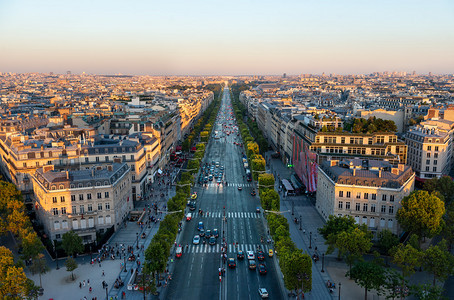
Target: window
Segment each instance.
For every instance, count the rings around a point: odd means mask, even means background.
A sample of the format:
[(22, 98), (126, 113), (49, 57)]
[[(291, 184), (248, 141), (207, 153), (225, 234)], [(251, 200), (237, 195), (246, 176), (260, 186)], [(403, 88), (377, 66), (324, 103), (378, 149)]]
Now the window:
[(134, 160), (134, 155), (132, 155), (130, 156), (131, 160)]
[(374, 192), (372, 195), (372, 200), (376, 200), (376, 195)]
[(65, 220), (63, 220), (62, 223), (62, 227), (63, 229), (67, 229), (68, 227), (68, 222)]
[(39, 162), (34, 163), (36, 164), (36, 167), (39, 167), (40, 163), (39, 165)]
[(91, 200), (92, 198), (92, 197), (91, 193), (88, 193), (87, 196), (87, 200)]
[(65, 196), (61, 196), (60, 199), (60, 200), (63, 204), (65, 201)]
[(338, 204), (338, 209), (342, 209), (343, 207), (343, 201), (339, 201)]
[(102, 211), (102, 203), (98, 203), (98, 211)]
[(433, 172), (437, 172), (437, 167), (433, 167)]
[(386, 201), (387, 200), (387, 196), (388, 195), (384, 194), (382, 196), (382, 201)]
[(135, 175), (132, 175), (132, 181), (135, 181)]
[(349, 191), (347, 191), (347, 198), (350, 198), (351, 196), (351, 192)]
[(437, 160), (434, 160), (433, 164), (436, 165), (437, 165)]
[(110, 203), (108, 202), (106, 203), (105, 204), (105, 208), (106, 210), (110, 210)]
[(58, 215), (58, 208), (53, 208), (52, 211), (53, 211), (53, 215)]
[(72, 214), (76, 214), (77, 212), (76, 211), (76, 207), (74, 204), (72, 207)]
[(368, 193), (364, 193), (364, 199), (368, 199)]
[(102, 198), (102, 195), (99, 191), (97, 194), (97, 198), (100, 199)]
[(25, 162), (23, 162), (23, 167), (27, 167), (27, 163)]
[(355, 211), (356, 209), (356, 211), (360, 211), (360, 203), (356, 203)]
[(62, 207), (61, 209), (61, 213), (62, 215), (66, 215), (66, 207)]
[(85, 159), (85, 163), (89, 163), (89, 158), (87, 156)]
[(84, 212), (84, 205), (80, 205), (80, 213), (83, 214)]
[(434, 153), (434, 158), (438, 158), (438, 153)]
[(52, 199), (53, 203), (57, 203), (57, 197), (52, 197)]
[(105, 198), (109, 198), (109, 192), (105, 192)]
[(371, 204), (371, 212), (375, 212), (376, 208), (376, 205), (375, 204)]
[(439, 151), (439, 147), (437, 146), (435, 146), (435, 151), (439, 152), (437, 151)]
[(430, 158), (431, 157), (431, 153), (427, 153), (427, 158)]
[(84, 198), (83, 194), (79, 194), (79, 200), (82, 201), (84, 200)]
[(389, 214), (393, 214), (394, 212), (394, 207), (395, 206), (391, 205), (389, 207), (388, 213), (389, 211)]
[(359, 199), (361, 199), (361, 192), (357, 192), (356, 198)]
[(88, 204), (88, 209), (87, 207), (88, 212), (92, 212), (93, 211), (92, 206), (92, 204)]
[(390, 202), (394, 202), (394, 195), (390, 195)]
[(425, 170), (428, 172), (429, 172), (430, 168), (429, 166), (426, 166)]
[(431, 146), (427, 146), (427, 151), (431, 151)]
[(426, 164), (430, 164), (430, 160), (426, 160)]
[(382, 205), (381, 208), (381, 213), (386, 213), (386, 205)]
[(75, 195), (71, 195), (71, 200), (72, 202), (76, 201), (76, 196)]
[(346, 210), (350, 210), (350, 202), (346, 202)]
[(109, 157), (107, 156), (105, 156), (105, 161), (108, 162), (109, 161)]
[(369, 204), (365, 203), (363, 205), (363, 211), (366, 212), (368, 211), (368, 205)]
[(339, 191), (339, 197), (343, 197), (343, 191)]
[(60, 222), (58, 221), (54, 221), (54, 230), (59, 230), (60, 228)]
[(96, 162), (99, 162), (99, 157), (97, 157), (95, 158)]

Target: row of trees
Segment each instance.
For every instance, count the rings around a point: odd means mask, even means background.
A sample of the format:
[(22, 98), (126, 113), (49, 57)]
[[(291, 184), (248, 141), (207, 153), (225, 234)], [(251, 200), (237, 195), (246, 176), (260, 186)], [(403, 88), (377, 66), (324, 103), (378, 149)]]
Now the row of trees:
[[(167, 207), (169, 212), (174, 212), (165, 216), (161, 223), (157, 232), (151, 241), (145, 252), (145, 261), (143, 273), (148, 275), (153, 273), (157, 276), (165, 270), (172, 246), (176, 239), (180, 222), (184, 215), (184, 210), (186, 206), (187, 200), (190, 196), (190, 189), (194, 182), (194, 174), (198, 173), (200, 167), (200, 163), (204, 156), (206, 147), (204, 143), (200, 143), (196, 145), (196, 151), (192, 159), (188, 162), (186, 172), (183, 172), (179, 181), (176, 185), (176, 195), (167, 201)], [(198, 137), (203, 141), (205, 137), (208, 137), (210, 133), (220, 106), (220, 92), (217, 98), (210, 105), (196, 124), (190, 134), (183, 143), (186, 152), (192, 146)], [(152, 276), (153, 282), (143, 282), (142, 287), (144, 291), (155, 292), (155, 276)]]
[(370, 117), (369, 119), (357, 118), (353, 119), (350, 121), (344, 123), (344, 130), (354, 133), (364, 133), (387, 132), (396, 132), (397, 128), (393, 120), (384, 120), (380, 118)]
[[(266, 162), (260, 152), (261, 147), (266, 152), (268, 145), (262, 134), (258, 128), (255, 122), (248, 121), (248, 124), (243, 123), (244, 107), (238, 102), (239, 90), (245, 89), (244, 85), (240, 86), (232, 86), (234, 101), (233, 105), (242, 138), (246, 146), (246, 154), (253, 173), (254, 180), (258, 180), (261, 205), (263, 209), (270, 212), (266, 215), (271, 235), (275, 243), (275, 252), (279, 259), (279, 265), (284, 276), (284, 283), (286, 288), (290, 290), (295, 290), (298, 294), (312, 290), (312, 261), (310, 256), (297, 247), (290, 237), (289, 226), (287, 219), (279, 214), (280, 210), (280, 198), (278, 193), (274, 190), (275, 179), (273, 175), (265, 172)], [(255, 137), (251, 136), (251, 131)]]

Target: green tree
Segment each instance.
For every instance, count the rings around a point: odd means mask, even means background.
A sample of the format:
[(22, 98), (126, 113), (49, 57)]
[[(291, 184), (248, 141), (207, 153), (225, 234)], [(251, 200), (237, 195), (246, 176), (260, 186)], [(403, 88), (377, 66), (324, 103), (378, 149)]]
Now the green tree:
[(401, 202), (401, 207), (397, 212), (397, 219), (404, 230), (414, 232), (420, 237), (427, 236), (431, 237), (440, 232), (442, 228), (443, 222), (442, 218), (445, 212), (444, 203), (432, 193), (431, 195), (426, 191), (420, 190), (412, 192), (409, 196), (403, 198)]
[(20, 267), (14, 264), (14, 258), (12, 252), (7, 248), (3, 246), (0, 246), (0, 299), (22, 299), (28, 296), (29, 292), (28, 286), (29, 288), (30, 283), (25, 274), (22, 267)]
[[(352, 230), (358, 227), (353, 217), (345, 215), (346, 216), (338, 216), (330, 215), (327, 222), (323, 227), (318, 229), (319, 233), (322, 235), (326, 242), (324, 243), (328, 245), (327, 254), (331, 253), (335, 250), (335, 246), (337, 238), (339, 233)], [(341, 257), (341, 253), (339, 251), (338, 255), (339, 259)]]
[(356, 228), (349, 231), (345, 231), (338, 234), (335, 244), (342, 256), (346, 257), (346, 261), (349, 265), (351, 272), (352, 265), (356, 260), (360, 259), (363, 254), (369, 251), (372, 246), (371, 237), (369, 233), (359, 229), (360, 228)]
[(301, 290), (301, 292), (307, 292), (311, 291), (312, 287), (312, 261), (309, 255), (303, 253), (299, 248), (298, 250), (291, 252), (285, 253), (285, 255), (281, 253), (280, 260), (282, 260), (282, 269), (284, 277), (284, 283), (286, 288), (290, 290)]
[(424, 256), (423, 253), (409, 244), (403, 245), (404, 244), (399, 244), (391, 250), (393, 258), (392, 262), (398, 266), (402, 270), (402, 275), (401, 290), (403, 290), (405, 285), (404, 279), (410, 276), (414, 273), (414, 268), (421, 266), (422, 260)]
[(32, 264), (30, 268), (30, 270), (32, 273), (33, 274), (39, 274), (40, 283), (40, 287), (42, 288), (42, 284), (41, 275), (49, 271), (49, 267), (47, 265), (46, 261), (44, 257), (44, 254), (40, 253), (38, 256), (33, 259)]
[[(378, 240), (377, 245), (381, 253), (387, 256), (390, 255), (390, 251), (391, 249), (399, 244), (399, 238), (388, 229), (384, 229), (378, 233)], [(387, 258), (386, 260), (386, 264), (388, 264)]]
[(429, 192), (430, 193), (432, 193), (436, 191), (440, 193), (443, 197), (444, 198), (443, 200), (447, 203), (451, 203), (454, 198), (454, 183), (450, 176), (444, 176), (440, 178), (433, 178), (429, 180), (426, 181), (423, 186), (423, 189)]
[(367, 300), (367, 295), (368, 291), (372, 290), (376, 290), (380, 295), (382, 288), (386, 282), (386, 275), (385, 270), (383, 267), (372, 262), (361, 261), (356, 263), (346, 275), (352, 279), (360, 286), (364, 288), (365, 292), (364, 300)]
[(433, 286), (435, 286), (437, 279), (445, 280), (448, 276), (452, 274), (454, 269), (454, 259), (452, 255), (448, 252), (447, 248), (447, 244), (445, 240), (442, 240), (439, 244), (435, 245), (431, 245), (424, 253), (423, 260), (423, 267), (429, 272), (433, 274)]
[(65, 251), (69, 256), (73, 256), (75, 254), (83, 252), (84, 248), (82, 241), (82, 238), (76, 233), (72, 230), (67, 232), (62, 236), (62, 246)]
[(434, 286), (430, 284), (419, 284), (411, 286), (411, 289), (412, 295), (416, 296), (417, 299), (424, 300), (443, 299), (447, 299), (443, 297), (443, 287), (441, 286)]
[(69, 272), (71, 272), (71, 280), (75, 281), (75, 277), (73, 271), (78, 268), (78, 265), (75, 259), (71, 257), (68, 257), (65, 262), (66, 270)]
[(442, 230), (442, 234), (448, 245), (448, 249), (451, 249), (452, 245), (454, 241), (454, 203), (451, 202), (451, 203), (447, 208), (446, 214), (444, 216), (444, 225)]
[(164, 271), (166, 264), (168, 255), (166, 249), (167, 247), (162, 240), (153, 239), (146, 251), (145, 254), (146, 261), (149, 266), (149, 271), (160, 273)]
[(22, 256), (23, 259), (33, 259), (35, 258), (45, 249), (41, 241), (35, 232), (27, 228), (27, 229), (21, 232), (22, 239), (21, 240), (21, 244), (23, 249)]
[(274, 178), (273, 174), (265, 173), (261, 173), (263, 174), (259, 174), (258, 178), (259, 188), (260, 191), (270, 189), (274, 189), (275, 178)]

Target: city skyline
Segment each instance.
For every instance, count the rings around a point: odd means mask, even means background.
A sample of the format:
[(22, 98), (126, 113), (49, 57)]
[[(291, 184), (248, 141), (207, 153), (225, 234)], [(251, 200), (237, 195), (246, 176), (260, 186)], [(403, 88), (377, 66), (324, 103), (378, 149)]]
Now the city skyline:
[(396, 71), (441, 74), (453, 73), (454, 61), (452, 54), (454, 47), (454, 35), (450, 29), (454, 27), (454, 4), (449, 1), (392, 1), (382, 1), (378, 3), (365, 3), (358, 1), (327, 1), (320, 3), (289, 1), (277, 4), (270, 1), (214, 1), (195, 1), (191, 2), (177, 1), (162, 3), (106, 1), (67, 3), (52, 1), (37, 2), (31, 1), (0, 2), (0, 33), (2, 37), (0, 64), (0, 72), (25, 73), (29, 72), (64, 73), (70, 69), (73, 73), (102, 74), (160, 75), (266, 75), (286, 73), (290, 75), (305, 73), (368, 74), (373, 72)]

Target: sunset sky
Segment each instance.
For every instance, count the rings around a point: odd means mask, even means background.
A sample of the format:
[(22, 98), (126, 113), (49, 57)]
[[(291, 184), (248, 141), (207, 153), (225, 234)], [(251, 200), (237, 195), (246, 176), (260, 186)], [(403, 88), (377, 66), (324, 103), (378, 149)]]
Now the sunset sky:
[(291, 0), (233, 0), (229, 1), (207, 0), (179, 1), (175, 0), (127, 1), (104, 0), (46, 1), (0, 0), (0, 72), (48, 72), (63, 73), (70, 69), (73, 73), (113, 74), (194, 75), (282, 74), (321, 73), (353, 74), (380, 71), (402, 71), (422, 73), (454, 73), (454, 0), (369, 1), (365, 0)]

